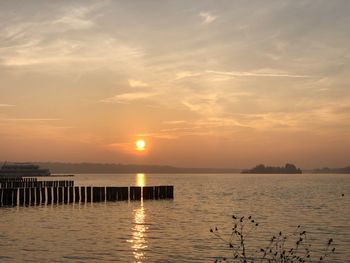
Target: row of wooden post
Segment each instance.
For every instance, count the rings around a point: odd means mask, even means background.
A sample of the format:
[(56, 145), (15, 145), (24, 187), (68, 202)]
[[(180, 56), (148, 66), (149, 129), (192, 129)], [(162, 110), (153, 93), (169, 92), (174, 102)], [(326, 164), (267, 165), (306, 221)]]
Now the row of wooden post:
[(0, 188), (32, 188), (53, 187), (73, 187), (74, 185), (74, 181), (72, 180), (68, 180), (48, 181), (39, 181), (35, 180), (31, 181), (21, 180), (0, 180)]
[(1, 176), (0, 179), (0, 183), (11, 182), (36, 182), (37, 180), (37, 178), (20, 177), (7, 177)]
[(24, 188), (4, 188), (0, 189), (0, 206), (4, 207), (41, 205), (66, 203), (82, 203), (95, 202), (139, 200), (143, 199), (144, 200), (167, 199), (174, 199), (174, 186), (157, 186), (135, 187), (136, 186), (128, 187), (83, 187), (76, 186), (74, 187), (66, 186), (64, 187), (46, 187)]

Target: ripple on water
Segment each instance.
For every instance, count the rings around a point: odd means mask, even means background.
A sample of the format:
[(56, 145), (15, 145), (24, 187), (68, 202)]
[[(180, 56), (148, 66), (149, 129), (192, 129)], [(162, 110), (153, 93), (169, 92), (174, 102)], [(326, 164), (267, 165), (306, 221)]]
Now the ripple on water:
[[(228, 256), (226, 246), (209, 234), (209, 228), (216, 226), (225, 233), (230, 233), (231, 225), (230, 214), (252, 215), (259, 221), (260, 226), (254, 236), (249, 242), (252, 247), (259, 247), (280, 230), (288, 232), (295, 228), (297, 224), (302, 224), (310, 234), (316, 249), (323, 246), (330, 236), (335, 239), (337, 253), (333, 262), (346, 262), (350, 257), (350, 210), (350, 175), (305, 175), (301, 176), (285, 175), (146, 175), (148, 184), (152, 185), (171, 184), (175, 185), (175, 200), (169, 201), (122, 202), (103, 204), (83, 205), (46, 206), (25, 208), (2, 209), (0, 229), (0, 262), (24, 261), (45, 262), (51, 261), (104, 262), (112, 261), (123, 262), (210, 262), (217, 256)], [(77, 175), (77, 184), (89, 184), (124, 185), (132, 185), (135, 181), (135, 175)], [(346, 195), (341, 198), (342, 192)]]

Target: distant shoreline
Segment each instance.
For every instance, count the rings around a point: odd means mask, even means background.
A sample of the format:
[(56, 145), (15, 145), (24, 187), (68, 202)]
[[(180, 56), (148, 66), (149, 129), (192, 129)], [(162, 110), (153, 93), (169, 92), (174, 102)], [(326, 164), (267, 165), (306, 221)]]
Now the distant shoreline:
[[(137, 173), (170, 174), (219, 174), (246, 173), (252, 169), (226, 168), (203, 168), (181, 167), (177, 167), (166, 165), (145, 165), (129, 164), (97, 163), (74, 163), (52, 162), (28, 162), (36, 164), (43, 168), (51, 170), (52, 176), (59, 177), (68, 177), (77, 174), (133, 174)], [(311, 169), (303, 169), (302, 173), (319, 174), (350, 174), (350, 166), (343, 168), (333, 168)], [(287, 174), (284, 172), (274, 170), (274, 172), (269, 172), (265, 171), (261, 172), (249, 172), (252, 174)], [(288, 173), (291, 174), (300, 174), (298, 173)]]

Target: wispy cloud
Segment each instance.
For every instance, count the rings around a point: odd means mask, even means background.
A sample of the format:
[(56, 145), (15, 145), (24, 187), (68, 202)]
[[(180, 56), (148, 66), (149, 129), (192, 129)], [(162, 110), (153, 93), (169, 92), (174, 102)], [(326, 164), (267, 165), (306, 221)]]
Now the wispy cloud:
[(128, 103), (132, 101), (144, 99), (146, 99), (154, 96), (158, 94), (155, 93), (139, 92), (136, 92), (132, 93), (125, 93), (116, 95), (112, 97), (107, 98), (100, 100), (100, 102), (105, 103)]
[(55, 121), (60, 121), (64, 119), (56, 118), (1, 118), (0, 120), (3, 121), (25, 122), (38, 122)]
[(196, 71), (198, 72), (183, 71), (176, 73), (175, 80), (179, 80), (188, 78), (192, 78), (205, 76), (209, 75), (216, 76), (224, 76), (224, 78), (211, 78), (211, 80), (219, 81), (226, 80), (230, 78), (238, 77), (267, 77), (274, 78), (272, 77), (285, 78), (315, 78), (309, 75), (295, 74), (288, 72), (276, 69), (268, 69), (262, 68), (264, 69), (260, 69), (251, 71), (226, 71), (214, 70)]
[(15, 107), (15, 105), (9, 104), (1, 104), (0, 102), (0, 107)]
[[(50, 67), (41, 67), (43, 64), (53, 66), (57, 68), (61, 66), (65, 71), (70, 66), (77, 68), (75, 64), (81, 65), (78, 69), (94, 69), (102, 67), (114, 67), (117, 62), (130, 65), (137, 59), (143, 56), (142, 48), (125, 42), (110, 34), (101, 31), (97, 31), (93, 28), (96, 24), (95, 20), (99, 15), (97, 10), (107, 2), (103, 2), (94, 4), (71, 8), (59, 9), (49, 20), (46, 16), (43, 20), (16, 20), (4, 26), (0, 31), (0, 55), (1, 57), (0, 64), (10, 68), (26, 67), (26, 69), (38, 70), (36, 66), (41, 66), (40, 71), (49, 70), (53, 69)], [(75, 37), (78, 35), (83, 37)]]
[(202, 75), (204, 73), (198, 72), (192, 72), (186, 71), (182, 71), (177, 73), (176, 74), (175, 80), (178, 80), (186, 78), (195, 77)]
[(311, 78), (311, 76), (305, 75), (292, 74), (279, 71), (270, 70), (272, 71), (267, 70), (249, 71), (250, 72), (244, 71), (222, 71), (209, 70), (205, 71), (208, 73), (236, 77), (277, 77), (296, 78)]
[(142, 81), (131, 79), (129, 79), (128, 82), (130, 87), (147, 87), (150, 85)]
[(209, 12), (201, 11), (203, 12), (200, 12), (199, 16), (203, 19), (202, 23), (205, 24), (209, 24), (215, 21), (215, 20), (219, 17), (214, 15)]
[(89, 19), (88, 17), (89, 13), (93, 11), (96, 7), (97, 6), (92, 6), (88, 7), (81, 7), (69, 10), (61, 17), (53, 21), (52, 24), (54, 25), (56, 24), (67, 29), (74, 30), (78, 30), (91, 28), (94, 24), (93, 20)]
[(172, 121), (164, 121), (163, 123), (165, 124), (174, 125), (187, 123), (187, 121), (183, 120), (176, 120)]

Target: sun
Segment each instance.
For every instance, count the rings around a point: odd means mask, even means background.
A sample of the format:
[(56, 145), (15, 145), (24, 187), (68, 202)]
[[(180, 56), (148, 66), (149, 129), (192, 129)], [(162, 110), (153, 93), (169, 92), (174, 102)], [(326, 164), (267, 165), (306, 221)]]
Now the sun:
[(146, 146), (146, 145), (145, 141), (140, 139), (141, 140), (137, 140), (135, 144), (136, 144), (136, 150), (139, 151), (144, 151)]

